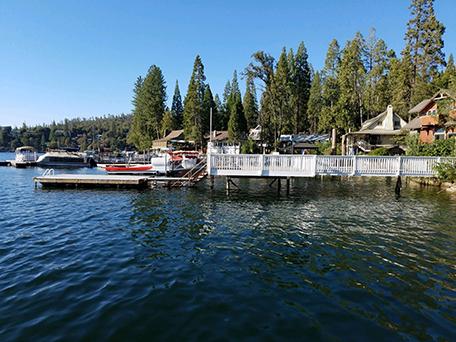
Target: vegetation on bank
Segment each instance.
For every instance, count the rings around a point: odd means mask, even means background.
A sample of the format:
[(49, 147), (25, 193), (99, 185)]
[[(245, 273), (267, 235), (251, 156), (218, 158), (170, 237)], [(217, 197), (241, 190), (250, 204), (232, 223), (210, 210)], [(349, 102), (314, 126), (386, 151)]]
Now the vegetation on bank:
[(0, 150), (11, 151), (20, 146), (32, 146), (39, 151), (43, 151), (48, 148), (69, 147), (79, 147), (81, 151), (91, 149), (96, 150), (101, 149), (122, 150), (128, 147), (126, 139), (131, 123), (131, 115), (118, 115), (114, 116), (97, 117), (88, 119), (82, 119), (78, 118), (57, 123), (54, 122), (49, 125), (27, 126), (24, 124), (21, 128), (4, 127), (0, 127)]
[(444, 162), (446, 163), (441, 163), (436, 166), (435, 169), (437, 173), (437, 176), (441, 181), (454, 183), (455, 181), (456, 183), (456, 165), (452, 163), (450, 163)]
[(418, 135), (410, 135), (405, 138), (407, 149), (406, 154), (412, 156), (439, 156), (456, 157), (456, 138), (447, 139), (443, 140), (436, 140), (432, 143), (421, 143), (419, 140)]
[[(260, 124), (262, 128), (262, 140), (272, 146), (276, 145), (281, 134), (288, 134), (301, 132), (326, 133), (335, 127), (339, 134), (358, 129), (362, 122), (384, 111), (388, 104), (392, 104), (397, 113), (408, 121), (408, 110), (423, 99), (430, 97), (438, 88), (449, 88), (456, 91), (456, 69), (452, 55), (446, 60), (443, 52), (445, 27), (435, 16), (433, 0), (411, 0), (411, 17), (407, 24), (404, 49), (398, 54), (387, 46), (386, 42), (377, 36), (373, 28), (366, 37), (359, 32), (342, 46), (335, 38), (329, 45), (322, 70), (315, 70), (309, 63), (307, 50), (304, 43), (300, 43), (296, 50), (283, 48), (279, 56), (275, 57), (262, 50), (253, 53), (251, 62), (240, 75), (235, 70), (232, 78), (227, 82), (222, 96), (213, 93), (205, 74), (204, 64), (200, 56), (196, 56), (191, 76), (185, 96), (181, 96), (179, 85), (176, 80), (171, 108), (167, 107), (166, 84), (165, 78), (159, 66), (152, 65), (146, 75), (138, 77), (134, 86), (133, 109), (132, 115), (106, 118), (114, 122), (112, 127), (102, 119), (76, 120), (75, 125), (70, 124), (75, 120), (67, 120), (62, 123), (42, 126), (2, 129), (0, 146), (9, 149), (25, 142), (41, 149), (61, 144), (80, 145), (81, 149), (103, 147), (119, 150), (130, 144), (140, 150), (151, 147), (153, 140), (162, 137), (172, 129), (183, 129), (187, 139), (201, 145), (209, 130), (209, 114), (212, 107), (214, 130), (228, 130), (230, 138), (234, 143), (244, 138), (250, 129)], [(240, 92), (239, 79), (245, 80), (245, 93)], [(252, 150), (251, 142), (247, 142), (245, 149)], [(63, 131), (59, 139), (55, 135), (55, 131)]]

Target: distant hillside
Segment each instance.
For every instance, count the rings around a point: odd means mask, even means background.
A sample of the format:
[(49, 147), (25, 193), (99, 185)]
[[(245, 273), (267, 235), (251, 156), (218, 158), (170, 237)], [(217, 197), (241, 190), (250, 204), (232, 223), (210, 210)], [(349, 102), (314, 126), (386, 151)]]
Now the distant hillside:
[(81, 151), (89, 149), (101, 149), (122, 150), (128, 147), (126, 141), (127, 136), (131, 123), (131, 115), (122, 114), (120, 115), (111, 115), (84, 119), (78, 118), (70, 120), (66, 119), (62, 122), (47, 125), (27, 126), (24, 124), (21, 128), (5, 127), (0, 127), (0, 150), (7, 151), (13, 150), (17, 147), (27, 145), (34, 146), (38, 151), (43, 151), (48, 148), (69, 147), (79, 147)]

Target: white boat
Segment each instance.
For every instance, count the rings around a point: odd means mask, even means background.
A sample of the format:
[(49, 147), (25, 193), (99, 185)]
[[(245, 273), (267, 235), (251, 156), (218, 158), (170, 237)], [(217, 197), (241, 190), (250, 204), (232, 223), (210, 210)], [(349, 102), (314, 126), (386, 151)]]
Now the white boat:
[(55, 151), (50, 151), (39, 157), (37, 161), (37, 165), (43, 167), (69, 167), (73, 168), (88, 167), (92, 167), (96, 165), (95, 161), (91, 158), (81, 153), (77, 152), (70, 152), (62, 150), (57, 150)]
[(35, 149), (31, 146), (24, 146), (16, 149), (15, 154), (15, 160), (10, 161), (11, 165), (17, 168), (24, 168), (27, 166), (35, 165), (36, 160), (37, 156)]

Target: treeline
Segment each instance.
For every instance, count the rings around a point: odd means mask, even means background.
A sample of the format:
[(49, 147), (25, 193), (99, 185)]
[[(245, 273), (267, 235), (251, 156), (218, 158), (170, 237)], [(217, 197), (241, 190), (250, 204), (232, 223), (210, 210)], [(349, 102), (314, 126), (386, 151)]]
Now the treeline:
[(56, 123), (54, 122), (49, 125), (26, 126), (25, 123), (21, 128), (4, 127), (0, 127), (0, 149), (7, 151), (13, 150), (20, 146), (32, 146), (39, 151), (44, 151), (49, 148), (56, 148), (71, 147), (78, 148), (82, 151), (91, 149), (96, 150), (110, 149), (113, 150), (122, 150), (128, 147), (126, 140), (131, 123), (131, 115), (122, 115), (97, 117), (87, 119), (82, 119), (78, 118)]
[[(303, 132), (312, 133), (326, 133), (335, 128), (340, 134), (359, 128), (364, 121), (384, 111), (388, 104), (392, 104), (396, 113), (409, 120), (409, 109), (441, 88), (445, 88), (456, 91), (456, 69), (452, 55), (446, 60), (443, 52), (445, 27), (437, 20), (434, 10), (434, 0), (412, 0), (410, 7), (411, 14), (404, 37), (405, 46), (399, 55), (387, 46), (386, 42), (377, 36), (373, 28), (366, 37), (359, 32), (342, 47), (335, 38), (329, 45), (323, 68), (317, 71), (310, 65), (305, 44), (301, 42), (296, 50), (284, 48), (277, 59), (263, 50), (253, 53), (251, 63), (238, 75), (237, 71), (226, 84), (222, 96), (213, 93), (205, 74), (203, 62), (200, 56), (196, 56), (191, 77), (183, 97), (177, 80), (175, 84), (171, 107), (167, 107), (167, 97), (165, 77), (158, 66), (152, 64), (146, 75), (138, 77), (134, 85), (133, 108), (132, 116), (123, 115), (103, 118), (66, 120), (62, 123), (42, 126), (15, 128), (6, 127), (1, 130), (0, 147), (10, 149), (20, 145), (32, 145), (39, 149), (62, 146), (79, 146), (83, 149), (109, 148), (113, 150), (133, 146), (140, 150), (151, 148), (153, 139), (161, 138), (173, 129), (183, 129), (187, 139), (202, 145), (209, 132), (209, 120), (211, 109), (213, 114), (213, 130), (228, 130), (231, 141), (240, 141), (246, 137), (250, 129), (260, 125), (262, 140), (272, 145), (276, 144), (280, 135)], [(239, 79), (245, 80), (245, 92), (241, 95)]]
[[(201, 143), (209, 131), (209, 110), (213, 110), (213, 128), (219, 130), (228, 130), (230, 139), (236, 141), (246, 136), (247, 131), (260, 123), (264, 141), (274, 144), (280, 135), (302, 132), (327, 132), (335, 127), (340, 133), (359, 128), (364, 121), (384, 111), (388, 104), (392, 104), (396, 112), (408, 121), (409, 109), (441, 88), (456, 89), (456, 70), (452, 54), (445, 61), (443, 36), (445, 29), (435, 16), (433, 0), (412, 0), (410, 5), (411, 17), (407, 24), (404, 49), (398, 56), (383, 40), (378, 38), (374, 29), (365, 37), (359, 32), (342, 47), (336, 39), (330, 43), (322, 70), (314, 70), (310, 64), (304, 43), (300, 44), (296, 51), (283, 49), (278, 59), (263, 51), (254, 52), (252, 60), (241, 75), (245, 80), (247, 88), (243, 97), (240, 91), (237, 74), (235, 70), (232, 80), (227, 82), (221, 101), (218, 95), (214, 96), (204, 74), (204, 67), (200, 56), (196, 57), (192, 74), (183, 103), (177, 81), (171, 108), (166, 108), (166, 86), (162, 72), (158, 66), (152, 66), (146, 76), (138, 78), (135, 86), (133, 126), (128, 141), (139, 148), (144, 149), (151, 145), (152, 140), (163, 136), (172, 129), (184, 129), (186, 138)], [(258, 104), (256, 89), (261, 93)]]

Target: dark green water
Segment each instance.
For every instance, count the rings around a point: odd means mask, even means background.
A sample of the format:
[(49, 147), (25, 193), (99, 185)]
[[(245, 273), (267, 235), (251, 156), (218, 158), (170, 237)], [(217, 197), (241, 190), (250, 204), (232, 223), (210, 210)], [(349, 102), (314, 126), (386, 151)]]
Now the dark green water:
[(32, 177), (43, 170), (0, 168), (0, 341), (21, 340), (41, 341), (64, 340), (193, 340), (284, 339), (345, 341), (456, 340), (456, 198), (437, 190), (407, 187), (398, 200), (394, 195), (394, 183), (384, 179), (348, 180), (302, 180), (294, 183), (289, 196), (280, 196), (263, 181), (253, 180), (240, 183), (243, 191), (226, 195), (221, 180), (212, 192), (206, 183), (195, 189), (142, 191), (38, 190), (33, 189)]

